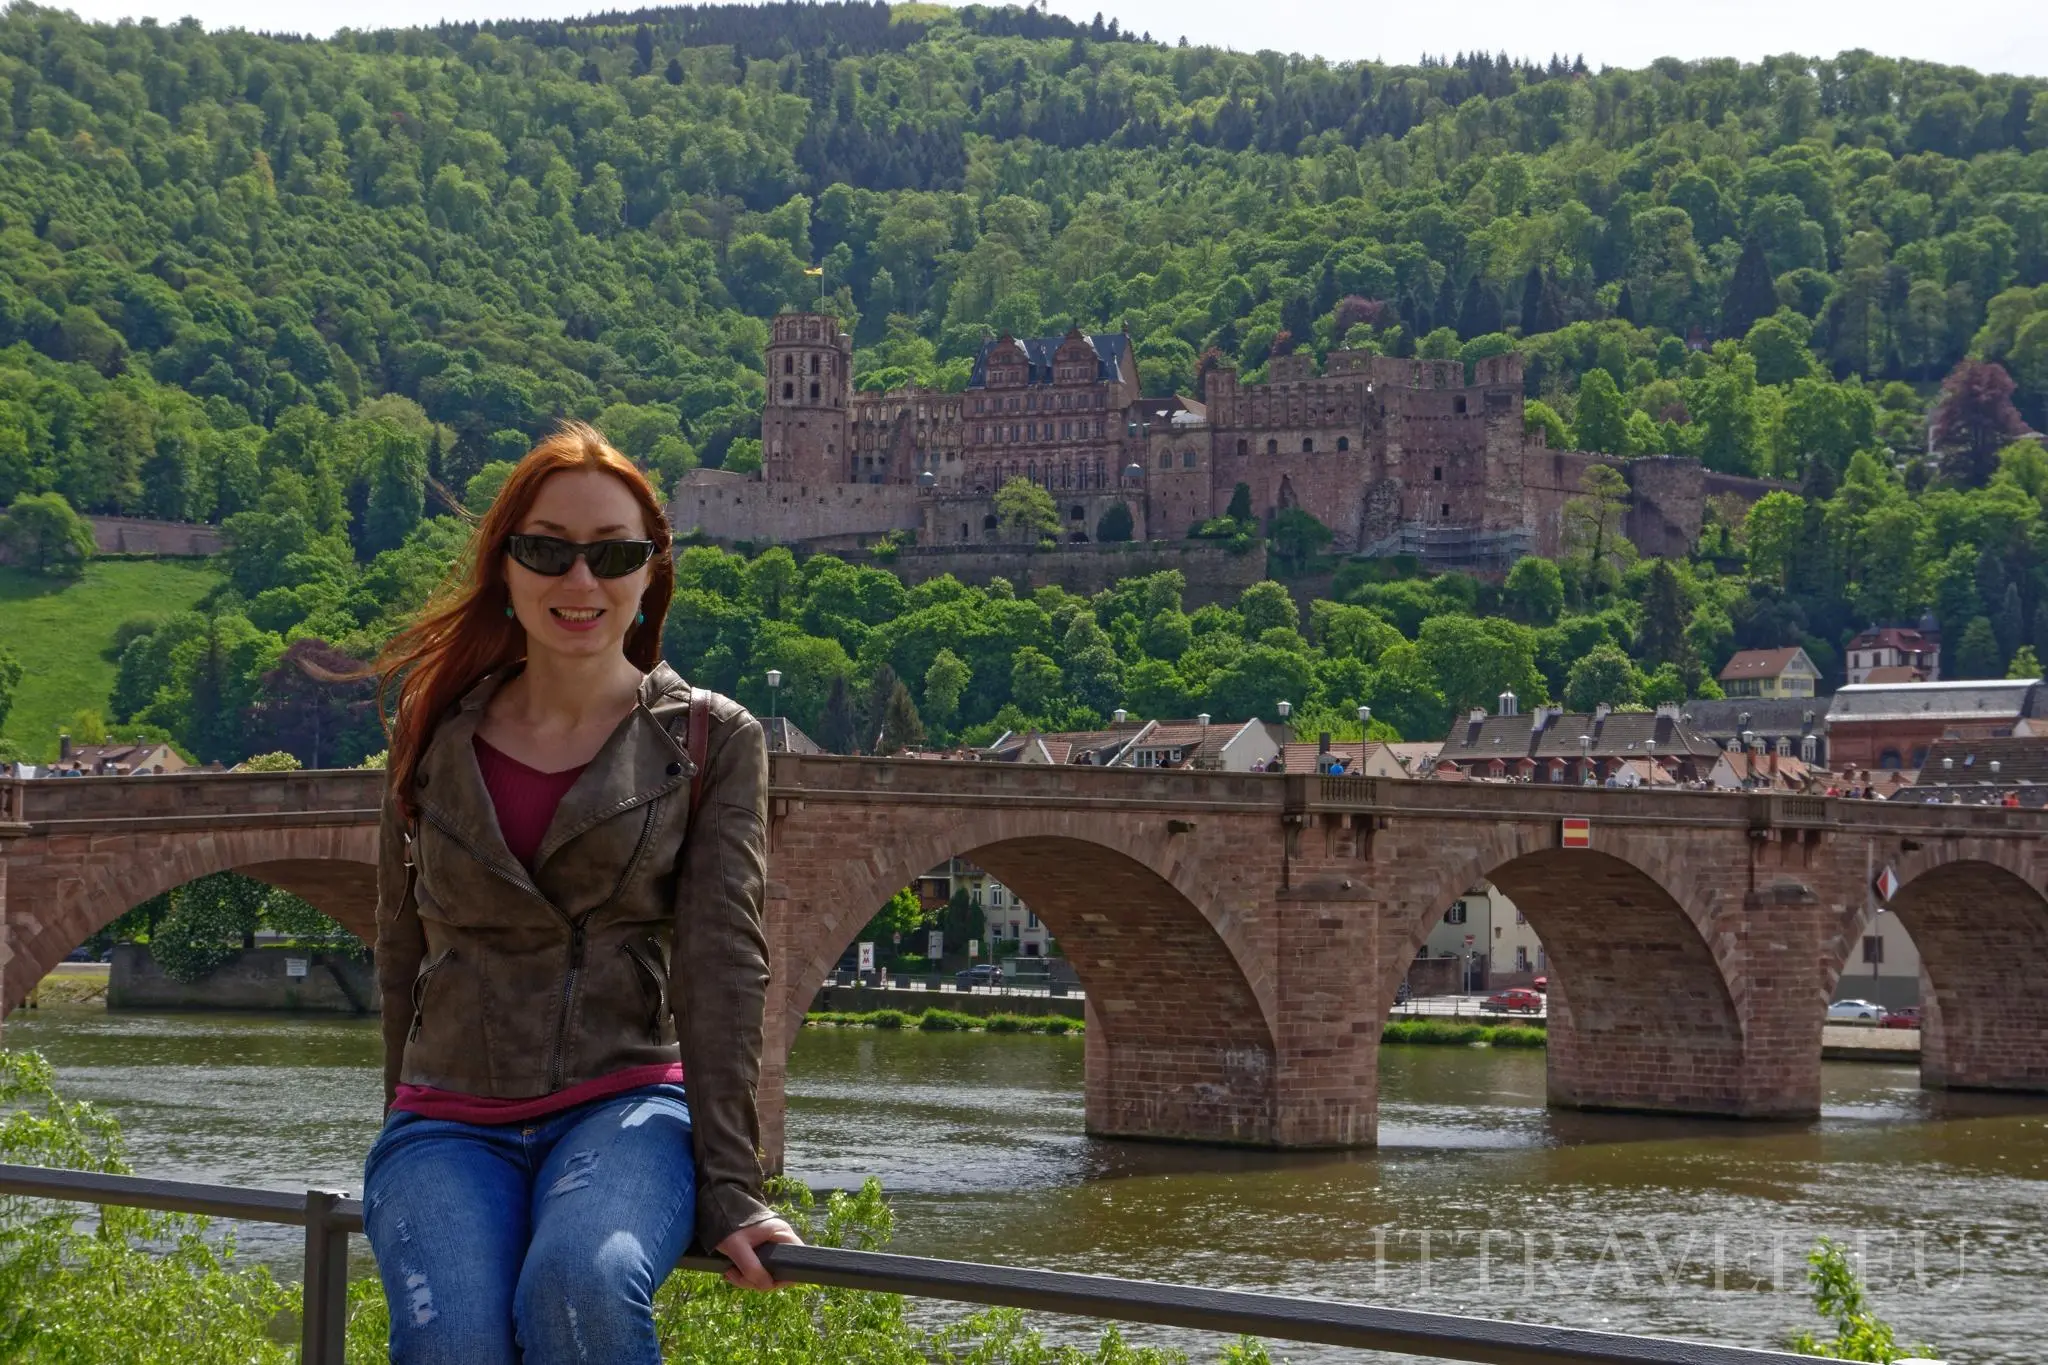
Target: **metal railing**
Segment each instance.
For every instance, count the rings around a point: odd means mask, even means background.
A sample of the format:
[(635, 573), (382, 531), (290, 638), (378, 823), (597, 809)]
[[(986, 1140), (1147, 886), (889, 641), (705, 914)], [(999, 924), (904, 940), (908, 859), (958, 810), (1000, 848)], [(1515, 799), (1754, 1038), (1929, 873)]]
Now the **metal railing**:
[[(763, 1262), (779, 1280), (968, 1303), (1500, 1365), (1812, 1365), (1812, 1358), (1782, 1352), (1369, 1305), (824, 1247), (779, 1245), (761, 1248)], [(0, 1164), (0, 1195), (120, 1205), (306, 1228), (302, 1365), (342, 1365), (346, 1348), (348, 1237), (363, 1230), (361, 1202), (334, 1190), (291, 1192)], [(728, 1265), (720, 1256), (684, 1255), (677, 1268), (716, 1273)]]

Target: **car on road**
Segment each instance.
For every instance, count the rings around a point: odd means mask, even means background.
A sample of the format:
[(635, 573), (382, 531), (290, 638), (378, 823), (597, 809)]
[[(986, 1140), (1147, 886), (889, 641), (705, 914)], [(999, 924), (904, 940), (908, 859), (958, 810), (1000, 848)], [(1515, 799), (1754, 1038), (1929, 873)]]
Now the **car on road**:
[(1921, 1011), (1920, 1007), (1904, 1007), (1885, 1011), (1879, 1022), (1880, 1027), (1891, 1029), (1918, 1029), (1922, 1027)]
[(979, 986), (1000, 986), (1003, 982), (1003, 973), (1000, 965), (988, 963), (980, 963), (956, 973), (956, 985), (963, 990)]
[(1846, 999), (1833, 1002), (1828, 1007), (1826, 1017), (1829, 1022), (1858, 1021), (1877, 1022), (1885, 1012), (1882, 1006), (1870, 1001), (1858, 999)]
[(97, 960), (89, 947), (80, 946), (67, 955), (64, 960), (68, 962), (89, 963)]
[(1489, 996), (1480, 1007), (1486, 1011), (1540, 1013), (1544, 1010), (1543, 997), (1533, 990), (1526, 988), (1510, 988)]
[(1535, 977), (1532, 983), (1534, 989), (1537, 993), (1547, 995), (1548, 980), (1547, 975), (1540, 975)]

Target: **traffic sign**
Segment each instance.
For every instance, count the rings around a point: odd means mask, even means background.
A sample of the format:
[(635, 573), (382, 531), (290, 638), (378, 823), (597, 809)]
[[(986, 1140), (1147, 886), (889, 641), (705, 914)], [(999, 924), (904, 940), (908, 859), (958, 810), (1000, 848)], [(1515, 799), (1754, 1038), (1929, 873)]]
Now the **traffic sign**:
[(927, 956), (935, 961), (943, 957), (944, 947), (944, 935), (942, 930), (930, 930), (928, 934), (928, 947)]
[(1882, 902), (1889, 902), (1897, 893), (1902, 885), (1893, 867), (1887, 864), (1878, 874), (1874, 880), (1873, 885), (1878, 898)]
[(1471, 934), (1464, 935), (1465, 946), (1469, 948), (1475, 945), (1476, 940), (1475, 936)]
[(1581, 817), (1566, 817), (1561, 820), (1561, 848), (1591, 848), (1591, 823), (1589, 819)]

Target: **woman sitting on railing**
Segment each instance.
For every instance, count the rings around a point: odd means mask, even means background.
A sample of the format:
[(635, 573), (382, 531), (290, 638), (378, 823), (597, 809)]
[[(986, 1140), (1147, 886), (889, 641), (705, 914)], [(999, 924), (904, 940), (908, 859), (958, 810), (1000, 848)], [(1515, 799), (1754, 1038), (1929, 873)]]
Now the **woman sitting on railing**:
[(756, 1103), (767, 967), (762, 921), (767, 757), (760, 723), (728, 698), (692, 688), (658, 658), (673, 583), (669, 529), (645, 477), (589, 427), (570, 424), (524, 457), (477, 528), (469, 562), (377, 663), (384, 685), (396, 689), (381, 845), (376, 960), (382, 994), (387, 1120), (365, 1163), (365, 1222), (391, 1309), (390, 1358), (400, 1362), (604, 1361), (609, 1365), (652, 1365), (659, 1360), (651, 1298), (693, 1235), (731, 1260), (733, 1284), (773, 1288), (754, 1248), (798, 1238), (763, 1202)]

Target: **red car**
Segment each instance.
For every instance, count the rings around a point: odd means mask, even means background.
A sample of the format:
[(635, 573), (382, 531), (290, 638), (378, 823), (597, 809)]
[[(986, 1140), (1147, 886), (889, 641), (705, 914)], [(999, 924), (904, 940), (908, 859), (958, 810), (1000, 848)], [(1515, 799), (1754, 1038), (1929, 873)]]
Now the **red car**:
[(1490, 1011), (1511, 1012), (1542, 1013), (1544, 1006), (1543, 998), (1535, 991), (1525, 988), (1511, 988), (1494, 994), (1483, 1002), (1482, 1009)]
[(1907, 1029), (1921, 1029), (1921, 1011), (1919, 1007), (1904, 1007), (1886, 1011), (1879, 1021), (1879, 1026), (1884, 1028)]
[(1548, 979), (1546, 975), (1539, 975), (1533, 979), (1533, 987), (1538, 994), (1547, 994)]

